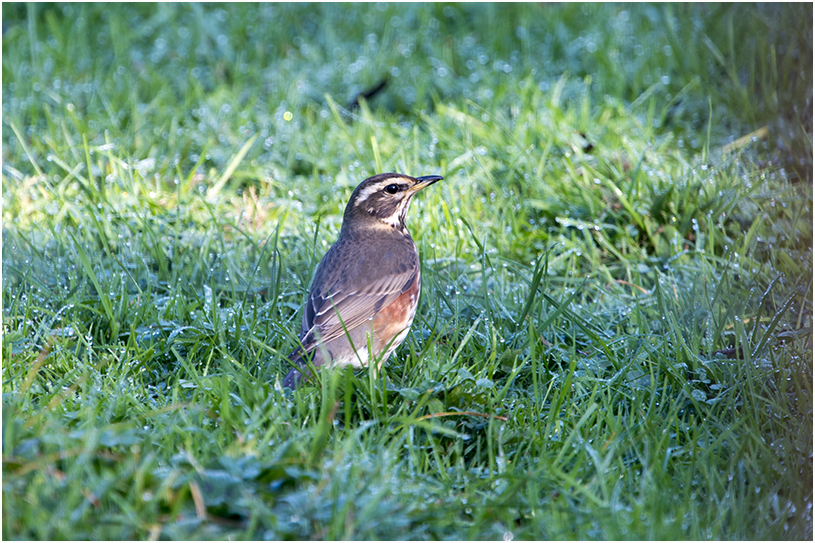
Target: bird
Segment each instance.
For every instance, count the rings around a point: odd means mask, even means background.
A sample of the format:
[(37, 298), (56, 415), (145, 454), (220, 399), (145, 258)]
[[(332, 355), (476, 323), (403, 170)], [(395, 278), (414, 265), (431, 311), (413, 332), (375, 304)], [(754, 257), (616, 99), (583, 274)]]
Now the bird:
[(346, 206), (338, 240), (325, 254), (317, 267), (303, 311), (298, 345), (288, 358), (292, 367), (281, 383), (284, 388), (296, 389), (303, 378), (310, 375), (306, 360), (310, 361), (314, 368), (351, 365), (358, 368), (369, 366), (371, 354), (378, 370), (403, 341), (414, 319), (420, 295), (420, 268), (418, 251), (405, 222), (411, 200), (420, 190), (444, 179), (438, 175), (416, 177), (395, 173), (380, 173), (364, 180), (354, 190)]

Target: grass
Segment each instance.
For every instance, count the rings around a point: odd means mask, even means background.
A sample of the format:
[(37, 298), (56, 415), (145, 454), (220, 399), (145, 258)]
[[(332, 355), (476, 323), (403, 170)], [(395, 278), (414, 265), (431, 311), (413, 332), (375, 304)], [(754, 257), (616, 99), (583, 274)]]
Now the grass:
[[(335, 539), (812, 539), (812, 7), (804, 5), (231, 5), (3, 5), (3, 537), (12, 539), (145, 539), (168, 538)], [(410, 335), (381, 373), (330, 371), (292, 395), (279, 388), (299, 327), (299, 310), (316, 263), (339, 232), (342, 208), (358, 181), (381, 170), (446, 177), (416, 199), (408, 221), (422, 257), (423, 287), (420, 307)], [(383, 91), (351, 108), (354, 97), (385, 80)]]

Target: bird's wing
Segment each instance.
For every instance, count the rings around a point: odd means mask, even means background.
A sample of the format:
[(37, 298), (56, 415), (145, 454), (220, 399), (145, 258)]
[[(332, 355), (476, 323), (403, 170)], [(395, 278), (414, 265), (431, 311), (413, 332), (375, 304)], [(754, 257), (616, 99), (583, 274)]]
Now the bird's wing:
[[(349, 331), (362, 324), (381, 308), (386, 307), (411, 287), (420, 269), (414, 249), (409, 256), (401, 259), (398, 266), (391, 266), (384, 260), (379, 262), (381, 273), (376, 274), (368, 280), (361, 279), (352, 266), (325, 267), (338, 273), (329, 273), (322, 277), (318, 271), (304, 311), (301, 341), (306, 352), (311, 351), (316, 345), (317, 341), (328, 342), (345, 334), (344, 326)], [(324, 288), (315, 288), (320, 284)]]

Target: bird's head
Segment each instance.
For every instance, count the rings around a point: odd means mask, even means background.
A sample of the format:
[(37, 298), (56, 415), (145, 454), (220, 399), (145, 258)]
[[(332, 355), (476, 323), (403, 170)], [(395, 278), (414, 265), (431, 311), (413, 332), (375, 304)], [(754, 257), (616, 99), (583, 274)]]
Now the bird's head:
[(411, 199), (421, 189), (443, 179), (441, 176), (435, 175), (418, 177), (414, 178), (406, 175), (393, 173), (384, 173), (367, 178), (356, 187), (346, 207), (343, 220), (343, 228), (372, 227), (376, 228), (389, 227), (406, 233), (405, 219)]

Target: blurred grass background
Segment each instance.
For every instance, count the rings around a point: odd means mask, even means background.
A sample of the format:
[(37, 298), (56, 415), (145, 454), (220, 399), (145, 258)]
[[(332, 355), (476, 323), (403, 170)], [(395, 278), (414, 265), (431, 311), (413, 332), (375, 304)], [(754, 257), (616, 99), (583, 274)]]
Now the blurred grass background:
[[(476, 4), (3, 4), (3, 536), (7, 538), (227, 538), (812, 539), (812, 5)], [(423, 293), (416, 323), (382, 375), (325, 371), (319, 383), (285, 395), (278, 387), (299, 328), (299, 310), (316, 263), (338, 234), (343, 206), (357, 182), (380, 171), (444, 175), (446, 180), (418, 196), (408, 221), (423, 260)]]

